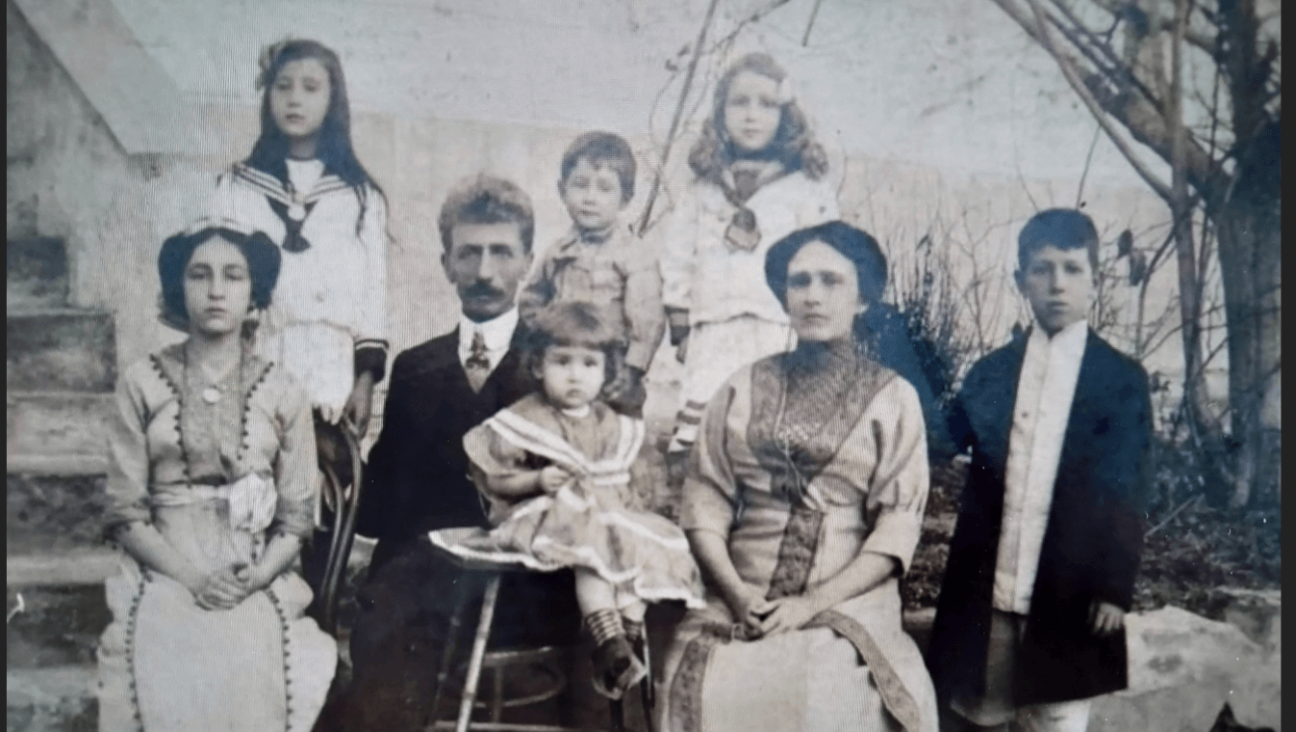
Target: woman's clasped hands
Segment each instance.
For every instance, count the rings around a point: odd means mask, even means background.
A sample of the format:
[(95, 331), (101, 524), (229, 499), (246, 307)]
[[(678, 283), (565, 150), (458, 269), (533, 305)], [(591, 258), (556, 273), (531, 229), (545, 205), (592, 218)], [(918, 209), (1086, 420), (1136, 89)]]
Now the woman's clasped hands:
[(265, 583), (258, 572), (246, 565), (235, 565), (209, 572), (189, 588), (197, 604), (205, 610), (228, 610), (236, 607), (249, 596), (264, 587)]
[(805, 596), (789, 596), (768, 601), (760, 590), (752, 586), (746, 586), (735, 599), (731, 607), (735, 617), (735, 622), (743, 626), (749, 639), (776, 635), (804, 628), (821, 610), (812, 598)]

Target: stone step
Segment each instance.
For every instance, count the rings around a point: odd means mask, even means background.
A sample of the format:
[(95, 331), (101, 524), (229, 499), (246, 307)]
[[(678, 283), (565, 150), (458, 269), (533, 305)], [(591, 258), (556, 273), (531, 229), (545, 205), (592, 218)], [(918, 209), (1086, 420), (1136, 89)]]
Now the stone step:
[(96, 691), (97, 683), (97, 668), (92, 664), (33, 669), (6, 669), (6, 728), (8, 732), (45, 732), (49, 730), (62, 730), (78, 732), (92, 732), (97, 729), (98, 720)]
[(112, 619), (106, 604), (104, 588), (101, 583), (50, 587), (33, 586), (9, 589), (7, 595), (8, 609), (15, 609), (21, 596), (21, 610), (6, 624), (7, 668), (44, 668), (95, 663), (95, 652), (100, 636)]
[(27, 552), (9, 552), (6, 561), (6, 581), (8, 590), (17, 591), (26, 588), (68, 588), (101, 585), (105, 579), (119, 571), (119, 556), (116, 551), (101, 547), (78, 548), (35, 553)]
[(103, 393), (113, 391), (116, 379), (115, 330), (111, 314), (104, 311), (62, 308), (7, 312), (7, 391), (33, 391), (42, 392), (65, 391)]
[(7, 240), (7, 270), (6, 291), (7, 311), (66, 306), (69, 291), (67, 257), (65, 246), (62, 240), (50, 238)]
[(7, 555), (11, 561), (16, 556), (32, 556), (53, 552), (97, 550), (101, 548), (102, 519), (105, 506), (104, 475), (54, 475), (10, 472), (7, 476), (6, 529)]
[(11, 458), (19, 456), (104, 455), (106, 451), (106, 433), (107, 419), (113, 406), (113, 397), (108, 394), (93, 394), (70, 392), (9, 392), (7, 396), (7, 457)]
[(101, 454), (72, 454), (31, 455), (17, 454), (7, 455), (7, 473), (13, 475), (80, 477), (104, 476), (107, 469), (107, 457)]

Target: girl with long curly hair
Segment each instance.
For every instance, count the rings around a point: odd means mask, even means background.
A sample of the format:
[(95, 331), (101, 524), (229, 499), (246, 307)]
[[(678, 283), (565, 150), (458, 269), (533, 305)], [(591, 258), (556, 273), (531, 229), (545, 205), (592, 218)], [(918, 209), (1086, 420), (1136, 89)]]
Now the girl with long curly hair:
[(671, 340), (686, 371), (675, 429), (668, 451), (668, 463), (676, 473), (694, 440), (705, 405), (726, 378), (744, 364), (792, 348), (795, 342), (784, 308), (762, 283), (765, 252), (776, 241), (794, 230), (839, 218), (835, 192), (825, 178), (829, 166), (824, 148), (815, 138), (784, 69), (767, 54), (753, 52), (738, 59), (717, 82), (712, 113), (688, 159), (695, 178), (661, 227), (663, 254), (660, 265)]

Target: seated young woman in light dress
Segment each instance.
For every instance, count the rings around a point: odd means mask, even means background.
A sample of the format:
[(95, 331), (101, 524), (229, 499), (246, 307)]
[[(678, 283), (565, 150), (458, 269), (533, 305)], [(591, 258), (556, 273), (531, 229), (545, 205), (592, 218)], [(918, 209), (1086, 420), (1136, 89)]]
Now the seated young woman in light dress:
[(312, 592), (291, 567), (313, 525), (316, 461), (310, 405), (303, 389), (281, 368), (252, 354), (249, 311), (267, 306), (279, 272), (280, 250), (262, 233), (250, 233), (228, 220), (205, 220), (164, 242), (158, 259), (164, 321), (190, 333), (184, 342), (162, 349), (128, 369), (120, 379), (109, 434), (106, 535), (124, 550), (121, 573), (106, 582), (107, 601), (114, 618), (102, 637), (99, 652), (99, 718), (101, 730), (310, 730), (321, 707), (336, 668), (336, 644), (303, 614)]

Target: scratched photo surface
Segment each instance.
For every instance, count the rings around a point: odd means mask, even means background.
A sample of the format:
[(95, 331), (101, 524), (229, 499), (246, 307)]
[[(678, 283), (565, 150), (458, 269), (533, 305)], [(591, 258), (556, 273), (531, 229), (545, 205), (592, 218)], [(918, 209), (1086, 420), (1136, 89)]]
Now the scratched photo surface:
[(1280, 730), (1280, 6), (1278, 0), (545, 0), (311, 1), (7, 0), (7, 729), (461, 729), (466, 721), (524, 729), (963, 729), (1035, 718), (1048, 729)]

